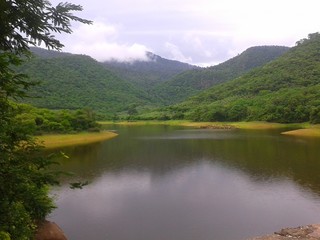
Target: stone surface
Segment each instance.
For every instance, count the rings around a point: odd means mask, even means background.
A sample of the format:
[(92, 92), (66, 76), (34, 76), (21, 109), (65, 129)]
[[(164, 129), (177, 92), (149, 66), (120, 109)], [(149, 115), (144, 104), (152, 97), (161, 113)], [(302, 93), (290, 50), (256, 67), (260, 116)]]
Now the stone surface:
[(311, 225), (304, 226), (293, 228), (286, 228), (274, 233), (275, 234), (258, 237), (256, 237), (248, 239), (249, 240), (291, 240), (295, 239), (308, 240), (320, 240), (320, 224), (313, 224)]
[(41, 224), (39, 224), (35, 237), (35, 240), (67, 240), (66, 236), (65, 235), (61, 229), (60, 229), (56, 223), (44, 220)]

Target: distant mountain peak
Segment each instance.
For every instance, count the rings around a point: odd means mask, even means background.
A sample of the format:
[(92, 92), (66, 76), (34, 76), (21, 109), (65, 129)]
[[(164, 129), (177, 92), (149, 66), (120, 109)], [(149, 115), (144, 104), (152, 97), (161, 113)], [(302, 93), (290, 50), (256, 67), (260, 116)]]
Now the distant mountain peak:
[(160, 57), (157, 55), (151, 52), (146, 52), (146, 54), (147, 58), (151, 61), (157, 62), (157, 61)]
[(198, 67), (185, 63), (179, 62), (180, 61), (166, 59), (151, 52), (146, 52), (146, 56), (149, 61), (139, 60), (134, 61), (130, 62), (110, 61), (106, 61), (101, 63), (106, 67), (112, 72), (116, 75), (132, 83), (137, 86), (142, 87), (144, 90), (153, 88), (156, 84), (167, 81), (173, 77), (185, 71), (193, 69)]

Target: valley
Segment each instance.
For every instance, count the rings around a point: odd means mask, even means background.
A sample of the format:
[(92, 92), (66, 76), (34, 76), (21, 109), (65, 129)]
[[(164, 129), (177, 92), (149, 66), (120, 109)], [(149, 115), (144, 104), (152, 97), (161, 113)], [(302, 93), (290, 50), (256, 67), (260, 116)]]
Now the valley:
[(100, 119), (124, 119), (128, 118), (135, 119), (137, 115), (141, 115), (154, 109), (183, 101), (213, 86), (233, 79), (257, 67), (265, 64), (285, 53), (290, 48), (275, 46), (264, 46), (260, 47), (253, 47), (233, 58), (216, 66), (205, 68), (198, 67), (176, 61), (165, 59), (151, 53), (146, 53), (150, 61), (122, 62), (112, 61), (101, 63), (87, 56), (46, 50), (37, 48), (32, 48), (35, 57), (18, 68), (19, 72), (30, 75), (30, 81), (39, 82), (30, 92), (30, 97), (23, 101), (37, 107), (53, 109), (76, 109), (89, 108), (96, 112)]

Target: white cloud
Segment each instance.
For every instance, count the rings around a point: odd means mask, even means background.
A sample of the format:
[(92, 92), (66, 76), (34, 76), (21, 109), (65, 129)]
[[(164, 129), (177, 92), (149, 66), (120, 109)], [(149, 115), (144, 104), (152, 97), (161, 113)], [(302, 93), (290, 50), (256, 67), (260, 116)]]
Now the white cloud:
[(101, 22), (95, 21), (93, 25), (80, 25), (76, 28), (75, 28), (72, 36), (70, 39), (66, 39), (67, 43), (64, 51), (75, 53), (87, 54), (99, 61), (115, 60), (120, 61), (128, 61), (139, 60), (148, 61), (148, 59), (145, 52), (150, 50), (147, 47), (141, 44), (135, 43), (119, 43), (119, 31), (122, 27), (108, 24)]
[(171, 59), (176, 60), (183, 62), (191, 63), (192, 62), (192, 58), (191, 57), (187, 57), (183, 54), (179, 48), (179, 47), (172, 43), (168, 42), (166, 42), (165, 45), (166, 50), (168, 51), (171, 57)]
[(123, 46), (117, 43), (99, 42), (89, 44), (87, 45), (77, 44), (71, 47), (71, 52), (79, 53), (80, 52), (89, 55), (93, 57), (99, 61), (116, 60), (122, 62), (126, 62), (126, 61), (130, 62), (136, 60), (145, 61), (149, 60), (146, 54), (147, 49), (145, 46), (137, 44), (127, 45), (123, 44)]
[(98, 42), (109, 40), (107, 41), (115, 40), (118, 36), (118, 34), (120, 26), (117, 26), (109, 24), (104, 23), (101, 21), (93, 21), (95, 22), (91, 25), (86, 25), (82, 24), (77, 27), (73, 32), (74, 37), (78, 39), (78, 41), (82, 41), (86, 42), (93, 41), (100, 41)]
[[(271, 0), (267, 1), (247, 0), (184, 0), (182, 4), (181, 0), (119, 0), (115, 1), (85, 0), (73, 0), (74, 4), (82, 4), (85, 10), (78, 15), (93, 20), (98, 19), (93, 26), (76, 26), (75, 33), (61, 41), (66, 44), (66, 50), (89, 54), (100, 60), (111, 58), (125, 59), (140, 58), (144, 56), (142, 52), (146, 49), (167, 58), (171, 58), (192, 63), (208, 63), (224, 61), (233, 56), (232, 53), (240, 53), (251, 46), (260, 45), (280, 45), (293, 46), (295, 42), (311, 33), (319, 31), (320, 16), (318, 12), (320, 5), (320, 0), (308, 0), (303, 3), (299, 0)], [(55, 4), (61, 0), (50, 0)]]

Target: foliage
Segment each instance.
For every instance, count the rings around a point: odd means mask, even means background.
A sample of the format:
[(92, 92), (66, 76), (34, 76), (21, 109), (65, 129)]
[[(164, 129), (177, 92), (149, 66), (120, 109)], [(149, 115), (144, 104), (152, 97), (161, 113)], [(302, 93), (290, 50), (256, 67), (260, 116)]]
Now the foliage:
[(10, 235), (8, 233), (4, 232), (0, 232), (0, 239), (3, 240), (11, 240)]
[(67, 133), (85, 131), (100, 131), (99, 125), (96, 121), (96, 115), (91, 109), (73, 110), (52, 110), (34, 107), (30, 105), (23, 104), (16, 105), (18, 114), (15, 117), (18, 121), (22, 122), (24, 126), (26, 126), (30, 133), (34, 133), (37, 135), (45, 133)]
[(174, 77), (170, 80), (156, 86), (153, 90), (154, 94), (158, 96), (165, 104), (173, 104), (184, 100), (191, 96), (196, 94), (215, 85), (234, 79), (255, 68), (263, 65), (275, 59), (285, 53), (290, 48), (279, 46), (261, 46), (257, 47), (252, 47), (231, 59), (218, 65), (206, 68), (195, 69), (181, 73)]
[(59, 49), (63, 47), (63, 45), (60, 41), (56, 39), (52, 32), (61, 33), (71, 33), (72, 31), (70, 27), (70, 21), (77, 21), (88, 24), (92, 22), (73, 15), (70, 11), (81, 11), (82, 7), (81, 6), (69, 3), (61, 3), (54, 7), (48, 1), (34, 0), (17, 0), (15, 1), (1, 1), (1, 7), (0, 24), (1, 28), (0, 35), (0, 49), (3, 51), (8, 51), (23, 52), (29, 49), (29, 45), (35, 45), (43, 43), (49, 48), (54, 49)]
[(301, 40), (298, 45), (290, 50), (284, 55), (262, 67), (255, 69), (241, 77), (220, 85), (218, 85), (180, 104), (162, 110), (172, 117), (177, 112), (183, 113), (186, 119), (198, 121), (249, 121), (258, 120), (284, 123), (303, 122), (320, 123), (320, 34), (316, 33), (309, 35), (308, 39)]
[[(153, 107), (161, 106), (183, 100), (187, 97), (211, 86), (238, 76), (255, 67), (263, 64), (277, 57), (288, 49), (285, 47), (266, 46), (250, 48), (238, 56), (220, 65), (208, 68), (199, 68), (183, 63), (164, 59), (151, 53), (146, 54), (151, 61), (119, 62), (111, 61), (101, 64), (88, 56), (63, 53), (36, 48), (31, 49), (37, 56), (17, 70), (30, 76), (41, 84), (32, 89), (32, 97), (23, 101), (42, 108), (57, 109), (78, 109), (89, 107), (95, 111), (103, 118), (113, 119), (116, 114), (132, 112), (131, 105), (139, 105), (138, 112)], [(129, 114), (130, 119), (136, 119), (135, 114)]]
[(27, 125), (16, 118), (16, 112), (15, 108), (11, 107), (8, 102), (3, 101), (1, 105), (0, 144), (0, 193), (1, 197), (0, 208), (0, 230), (10, 234), (12, 239), (29, 239), (35, 228), (35, 220), (43, 219), (54, 207), (52, 201), (48, 196), (48, 190), (46, 186), (57, 183), (55, 175), (47, 170), (49, 166), (53, 163), (51, 159), (40, 157), (39, 152), (41, 149), (33, 140), (29, 134), (30, 130)]
[(31, 82), (22, 74), (16, 74), (12, 67), (19, 65), (22, 59), (29, 57), (29, 46), (41, 43), (50, 48), (59, 49), (63, 46), (51, 33), (56, 32), (71, 33), (70, 21), (74, 20), (86, 23), (90, 22), (72, 15), (71, 11), (77, 11), (82, 10), (81, 6), (66, 3), (53, 7), (48, 1), (36, 0), (18, 0), (14, 1), (0, 1), (0, 7), (1, 11), (0, 16), (0, 194), (1, 198), (0, 205), (0, 236), (8, 239), (31, 239), (36, 226), (36, 221), (43, 219), (54, 208), (52, 200), (48, 195), (48, 185), (57, 184), (56, 175), (48, 171), (48, 167), (54, 162), (50, 158), (41, 157), (39, 153), (41, 147), (36, 144), (30, 134), (30, 129), (17, 117), (17, 109), (11, 105), (9, 99), (17, 99), (25, 96), (28, 89), (35, 84)]
[[(88, 56), (83, 55), (63, 54), (58, 54), (53, 51), (48, 51), (44, 57), (44, 50), (42, 50), (41, 56), (37, 56), (18, 68), (19, 72), (29, 75), (33, 79), (41, 83), (34, 87), (30, 93), (31, 97), (22, 101), (42, 108), (57, 109), (77, 109), (90, 108), (99, 114), (105, 116), (111, 116), (116, 112), (127, 111), (130, 104), (135, 103), (138, 105), (147, 105), (152, 103), (151, 98), (148, 94), (116, 76), (95, 60)], [(39, 49), (35, 50), (39, 53)]]
[(149, 53), (148, 56), (150, 61), (123, 62), (109, 61), (103, 63), (110, 71), (141, 88), (148, 91), (155, 99), (163, 104), (174, 103), (184, 100), (189, 96), (193, 95), (216, 84), (230, 80), (243, 74), (256, 67), (261, 66), (285, 53), (290, 48), (278, 46), (261, 46), (249, 48), (241, 54), (223, 63), (213, 67), (203, 68), (193, 66), (175, 61), (170, 61)]
[(146, 52), (146, 60), (141, 60), (129, 62), (107, 61), (102, 64), (105, 66), (112, 72), (123, 79), (144, 90), (149, 91), (157, 85), (169, 80), (178, 74), (188, 70), (197, 68), (198, 67), (177, 61), (165, 59), (150, 52)]

